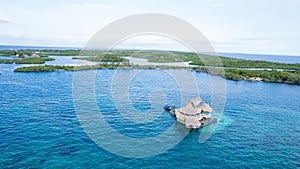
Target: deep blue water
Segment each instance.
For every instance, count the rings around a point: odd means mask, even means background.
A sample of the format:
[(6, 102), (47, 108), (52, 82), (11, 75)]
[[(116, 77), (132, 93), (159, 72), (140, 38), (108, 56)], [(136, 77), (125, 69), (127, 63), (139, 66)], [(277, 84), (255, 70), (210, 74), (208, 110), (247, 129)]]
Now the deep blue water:
[[(61, 71), (49, 73), (13, 73), (13, 68), (17, 65), (8, 65), (0, 64), (0, 121), (0, 168), (150, 168), (283, 168), (300, 168), (300, 124), (300, 90), (300, 86), (273, 83), (238, 81), (226, 80), (226, 104), (223, 117), (217, 129), (207, 141), (201, 144), (197, 141), (202, 130), (190, 132), (178, 145), (163, 153), (155, 156), (144, 158), (129, 158), (116, 155), (98, 146), (93, 141), (84, 131), (77, 118), (72, 97), (72, 86), (73, 72)], [(109, 124), (119, 132), (130, 137), (140, 138), (151, 137), (161, 133), (175, 123), (173, 118), (158, 105), (154, 102), (159, 99), (160, 93), (150, 92), (154, 90), (166, 94), (166, 101), (181, 106), (179, 87), (173, 79), (161, 69), (154, 69), (144, 70), (135, 76), (128, 85), (129, 99), (135, 109), (146, 113), (150, 113), (151, 106), (149, 98), (153, 100), (154, 110), (160, 111), (160, 117), (152, 123), (137, 124), (121, 117), (113, 102), (112, 91), (118, 91), (118, 83), (112, 88), (111, 82), (117, 70), (125, 77), (138, 70), (123, 70), (103, 69), (98, 71), (96, 78), (96, 99), (100, 110)], [(196, 79), (203, 100), (211, 102), (211, 90), (208, 74), (191, 72)], [(191, 92), (191, 98), (198, 94)], [(176, 70), (180, 73), (186, 70)], [(116, 144), (113, 139), (111, 144)], [(174, 125), (179, 128), (183, 126)]]

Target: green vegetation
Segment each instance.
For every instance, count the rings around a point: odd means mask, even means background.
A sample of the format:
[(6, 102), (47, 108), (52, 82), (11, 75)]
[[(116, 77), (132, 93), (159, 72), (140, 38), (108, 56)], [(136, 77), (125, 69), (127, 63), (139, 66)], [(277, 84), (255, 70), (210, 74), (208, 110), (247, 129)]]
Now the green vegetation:
[[(59, 70), (73, 71), (80, 70), (111, 68), (182, 68), (209, 73), (213, 75), (218, 75), (231, 80), (240, 80), (259, 81), (295, 84), (300, 85), (300, 64), (289, 64), (261, 61), (246, 60), (206, 55), (199, 55), (192, 53), (168, 51), (148, 51), (126, 50), (114, 50), (110, 51), (98, 50), (26, 50), (20, 50), (16, 51), (12, 50), (0, 50), (0, 54), (5, 55), (14, 55), (18, 54), (21, 55), (26, 54), (28, 55), (38, 51), (42, 55), (70, 56), (74, 56), (73, 59), (81, 59), (98, 62), (102, 62), (105, 64), (101, 64), (89, 66), (34, 66), (17, 68), (13, 71), (18, 72), (49, 72)], [(190, 64), (197, 67), (192, 67), (160, 66), (152, 66), (128, 65), (128, 60), (121, 57), (124, 56), (129, 56), (139, 58), (144, 58), (151, 62), (191, 62)], [(25, 63), (35, 64), (46, 63), (44, 61), (55, 60), (51, 58), (25, 58), (23, 59), (0, 59), (0, 63), (6, 63), (27, 64)], [(247, 70), (244, 68), (256, 68), (271, 69), (269, 70)]]
[(97, 56), (81, 57), (74, 57), (71, 59), (79, 59), (91, 61), (98, 62), (122, 62), (128, 59), (122, 58), (119, 56), (108, 54), (104, 55), (106, 56), (99, 57), (101, 56)]
[(225, 69), (225, 76), (223, 76), (227, 79), (236, 80), (243, 80), (258, 81), (273, 82), (282, 83), (295, 84), (300, 85), (300, 74), (299, 72), (281, 71), (271, 70), (273, 71), (261, 70), (249, 70), (231, 69)]
[(184, 58), (185, 57), (181, 54), (185, 54), (181, 52), (162, 51), (135, 51), (129, 56), (137, 58), (141, 58), (148, 59), (149, 62), (181, 62), (185, 61)]
[(227, 79), (236, 80), (262, 81), (269, 82), (284, 83), (300, 85), (300, 72), (279, 71), (273, 70), (274, 71), (260, 70), (246, 70), (226, 68), (222, 71), (224, 69), (220, 68), (194, 67), (193, 68), (174, 66), (152, 66), (148, 65), (146, 66), (136, 65), (124, 66), (126, 65), (106, 64), (97, 64), (99, 65), (79, 66), (53, 66), (49, 65), (41, 66), (33, 66), (16, 68), (13, 72), (52, 72), (58, 70), (74, 71), (83, 70), (99, 69), (108, 68), (142, 68), (140, 69), (151, 68), (177, 69), (180, 68), (187, 69), (191, 69), (196, 71), (205, 72), (209, 73), (213, 75), (218, 75), (223, 77)]
[(46, 58), (42, 57), (44, 58), (28, 58), (12, 59), (0, 59), (0, 63), (9, 64), (15, 63), (16, 64), (42, 64), (46, 62), (44, 61), (51, 61), (56, 59), (52, 58)]
[(247, 70), (232, 68), (218, 68), (198, 67), (194, 67), (191, 69), (200, 72), (206, 72), (210, 74), (215, 75), (221, 76), (227, 79), (234, 80), (240, 80), (257, 81), (272, 82), (279, 83), (283, 83), (300, 85), (300, 71), (287, 71), (267, 70)]
[(130, 68), (149, 69), (157, 68), (174, 69), (182, 68), (183, 69), (188, 69), (187, 67), (171, 66), (160, 66), (142, 65), (129, 65), (131, 66), (126, 65), (108, 64), (97, 64), (99, 65), (94, 65), (76, 66), (67, 66), (51, 65), (35, 66), (31, 66), (21, 67), (14, 69), (14, 72), (52, 72), (58, 70), (72, 71), (89, 70), (96, 69), (111, 68), (115, 69), (116, 68), (123, 68), (125, 69)]
[(34, 54), (35, 50), (29, 49), (25, 49), (27, 50), (0, 50), (0, 55), (10, 56), (13, 55), (17, 55), (17, 54), (21, 56), (26, 55), (31, 56), (33, 52)]
[(200, 72), (206, 72), (210, 74), (215, 75), (221, 76), (227, 79), (234, 80), (240, 80), (257, 81), (272, 82), (279, 83), (283, 83), (300, 85), (300, 71), (287, 71), (267, 70), (247, 70), (232, 68), (224, 68), (218, 67), (220, 68), (202, 67), (194, 67), (191, 69)]
[(94, 65), (76, 66), (67, 66), (53, 65), (35, 66), (31, 66), (21, 67), (14, 69), (14, 72), (52, 72), (58, 70), (72, 71), (87, 70), (95, 69), (108, 68), (118, 68), (118, 65), (108, 64), (97, 64), (99, 65)]
[(74, 69), (73, 66), (55, 66), (45, 65), (43, 66), (31, 66), (21, 67), (14, 69), (14, 72), (52, 72), (58, 70), (72, 70)]
[[(132, 57), (148, 59), (148, 61), (153, 62), (191, 62), (190, 65), (203, 66), (223, 67), (234, 68), (262, 68), (279, 69), (300, 70), (300, 64), (289, 64), (263, 61), (247, 60), (231, 58), (219, 56), (215, 56), (199, 54), (182, 52), (166, 51), (135, 51), (130, 56)], [(220, 62), (217, 62), (218, 57), (220, 60)]]
[(35, 52), (40, 52), (39, 56), (47, 56), (51, 55), (60, 56), (75, 56), (79, 54), (80, 52), (80, 50), (42, 50), (26, 49), (23, 49), (19, 50), (0, 50), (0, 55), (2, 55), (9, 56), (14, 55), (14, 56), (18, 54), (21, 58), (23, 55), (27, 55), (30, 56)]
[[(123, 62), (124, 60), (123, 56), (129, 56), (139, 58), (144, 58), (151, 62), (186, 62), (191, 61), (190, 65), (205, 66), (223, 67), (236, 68), (262, 68), (279, 69), (300, 70), (300, 64), (288, 64), (271, 62), (263, 61), (258, 61), (238, 59), (225, 57), (219, 56), (221, 57), (207, 55), (184, 52), (166, 51), (150, 51), (126, 50), (112, 50), (108, 51), (102, 50), (43, 50), (33, 50), (27, 49), (25, 50), (17, 50), (19, 51), (11, 50), (0, 50), (0, 55), (13, 55), (17, 54), (21, 55), (25, 54), (30, 55), (34, 52), (38, 52), (42, 55), (69, 56), (74, 56), (73, 59), (82, 59), (91, 61), (102, 62)], [(219, 57), (221, 62), (215, 62)], [(76, 57), (78, 56), (90, 56), (88, 57)], [(205, 63), (202, 62), (205, 61)]]
[(19, 50), (0, 50), (0, 55), (10, 56), (13, 55), (17, 55), (17, 54), (22, 57), (23, 55), (27, 55), (29, 56), (33, 54), (31, 53), (37, 52), (41, 53), (38, 55), (43, 56), (102, 56), (105, 54), (117, 56), (127, 56), (131, 55), (134, 51), (135, 50), (114, 50), (110, 51), (102, 50), (83, 50), (77, 49), (79, 50), (74, 49), (66, 50), (61, 50), (45, 49), (41, 50), (27, 49), (23, 49)]
[(189, 64), (192, 64), (190, 65), (206, 66), (217, 66), (221, 67), (240, 68), (261, 68), (280, 69), (292, 69), (297, 70), (295, 69), (300, 69), (300, 64), (288, 64), (272, 62), (265, 61), (261, 61), (247, 60), (239, 59), (224, 57), (220, 57), (222, 64), (217, 64), (219, 63), (214, 62), (215, 58), (211, 56), (203, 55), (201, 55), (201, 58), (206, 61), (205, 65), (204, 64), (200, 59), (196, 60), (193, 60), (193, 62)]

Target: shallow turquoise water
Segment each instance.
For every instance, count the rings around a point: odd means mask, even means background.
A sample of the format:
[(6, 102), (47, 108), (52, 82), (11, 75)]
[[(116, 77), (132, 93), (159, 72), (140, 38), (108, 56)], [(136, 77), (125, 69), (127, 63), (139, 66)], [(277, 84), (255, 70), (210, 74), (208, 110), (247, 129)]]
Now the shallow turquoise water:
[[(237, 81), (226, 81), (227, 87), (227, 94), (226, 105), (223, 117), (217, 129), (209, 139), (202, 144), (198, 144), (198, 137), (202, 130), (190, 132), (179, 144), (162, 154), (150, 157), (138, 159), (122, 157), (111, 153), (98, 146), (92, 140), (83, 130), (76, 116), (72, 98), (72, 72), (61, 71), (50, 73), (13, 73), (12, 70), (15, 65), (0, 65), (0, 110), (0, 168), (83, 168), (204, 168), (245, 167), (258, 168), (264, 167), (271, 168), (300, 168), (300, 128), (299, 124), (300, 118), (300, 87), (291, 85), (257, 82)], [(110, 69), (98, 70), (96, 81), (96, 96), (98, 105), (105, 118), (118, 132), (131, 137), (150, 137), (159, 134), (174, 123), (174, 119), (166, 112), (162, 112), (158, 120), (151, 123), (141, 124), (135, 124), (121, 117), (118, 111), (112, 102), (112, 89), (110, 83), (115, 71)], [(128, 90), (130, 94), (129, 99), (135, 109), (146, 112), (151, 106), (149, 99), (162, 95), (150, 93), (154, 89), (172, 97), (166, 97), (167, 102), (181, 105), (179, 87), (169, 76), (159, 69), (153, 69), (144, 71), (131, 81)], [(199, 84), (200, 94), (205, 101), (211, 102), (208, 74), (192, 72)], [(125, 75), (136, 70), (119, 70)]]

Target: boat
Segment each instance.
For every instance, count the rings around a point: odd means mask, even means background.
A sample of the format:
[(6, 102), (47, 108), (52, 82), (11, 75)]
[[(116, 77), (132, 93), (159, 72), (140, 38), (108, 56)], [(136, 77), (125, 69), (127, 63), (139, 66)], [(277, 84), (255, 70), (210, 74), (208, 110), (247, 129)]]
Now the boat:
[(165, 104), (164, 107), (164, 109), (168, 111), (169, 112), (171, 116), (175, 117), (175, 107), (176, 106), (172, 105)]
[(172, 110), (173, 106), (174, 105), (171, 105), (165, 104), (164, 107), (165, 110), (170, 111)]
[(194, 100), (190, 100), (184, 107), (179, 108), (175, 108), (175, 106), (165, 105), (164, 108), (168, 111), (169, 111), (171, 115), (175, 117), (178, 122), (183, 124), (186, 128), (193, 129), (198, 129), (200, 128), (216, 122), (211, 113), (213, 110), (207, 103), (203, 102), (199, 95)]

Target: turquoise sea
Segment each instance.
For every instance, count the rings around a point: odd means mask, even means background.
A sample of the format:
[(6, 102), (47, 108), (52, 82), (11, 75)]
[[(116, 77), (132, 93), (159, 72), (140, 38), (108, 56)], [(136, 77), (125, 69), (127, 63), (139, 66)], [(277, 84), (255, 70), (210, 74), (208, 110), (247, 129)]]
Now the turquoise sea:
[[(84, 131), (76, 115), (72, 95), (72, 88), (73, 72), (61, 71), (49, 73), (15, 73), (11, 71), (18, 65), (0, 64), (0, 168), (300, 168), (300, 162), (300, 86), (271, 83), (226, 80), (226, 103), (224, 112), (216, 130), (206, 142), (199, 144), (198, 139), (202, 130), (188, 132), (187, 136), (172, 148), (159, 155), (143, 158), (129, 158), (116, 155), (98, 146)], [(162, 110), (163, 103), (153, 108), (162, 112), (158, 119), (151, 123), (137, 124), (121, 117), (113, 102), (111, 83), (117, 71), (125, 76), (138, 70), (134, 69), (126, 70), (117, 69), (104, 69), (98, 70), (95, 82), (96, 86), (95, 95), (98, 107), (109, 124), (121, 134), (136, 138), (152, 137), (161, 133), (175, 123), (175, 127), (181, 128), (168, 113)], [(144, 69), (128, 83), (128, 87), (129, 99), (134, 109), (143, 112), (150, 113), (151, 103), (160, 99), (161, 94), (166, 97), (166, 102), (175, 104), (179, 106), (185, 104), (180, 101), (180, 89), (174, 80), (161, 69)], [(210, 95), (211, 87), (208, 74), (202, 73), (190, 72), (195, 78), (202, 98), (209, 103), (212, 99)], [(198, 94), (192, 93), (191, 99)], [(179, 73), (187, 70), (175, 70)], [(119, 144), (112, 140), (110, 144)], [(161, 93), (155, 94), (154, 90)]]

